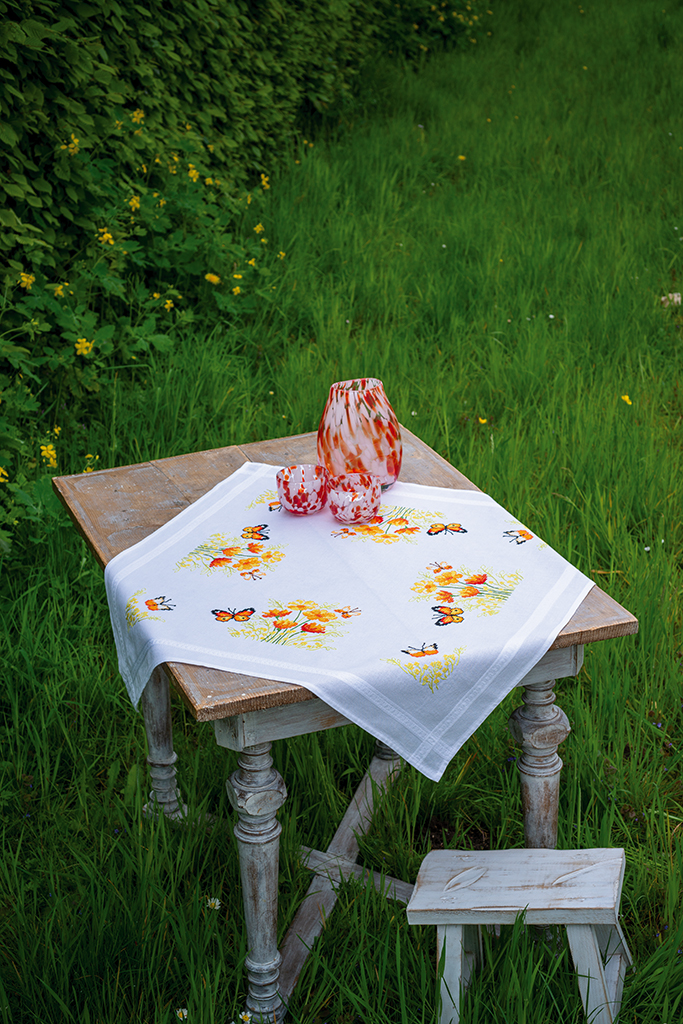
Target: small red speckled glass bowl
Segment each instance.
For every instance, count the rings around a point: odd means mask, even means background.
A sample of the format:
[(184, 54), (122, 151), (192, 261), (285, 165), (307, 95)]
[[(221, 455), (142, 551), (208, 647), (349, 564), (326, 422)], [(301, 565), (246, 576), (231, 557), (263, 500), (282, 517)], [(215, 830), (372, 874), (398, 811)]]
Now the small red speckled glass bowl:
[(302, 464), (283, 468), (276, 473), (276, 482), (279, 499), (284, 509), (295, 515), (309, 515), (319, 511), (325, 506), (327, 499), (329, 478), (326, 470), (322, 465)]
[(340, 475), (329, 479), (328, 505), (330, 510), (338, 521), (349, 524), (359, 524), (367, 522), (378, 514), (381, 502), (381, 481), (379, 477), (368, 474), (357, 473)]

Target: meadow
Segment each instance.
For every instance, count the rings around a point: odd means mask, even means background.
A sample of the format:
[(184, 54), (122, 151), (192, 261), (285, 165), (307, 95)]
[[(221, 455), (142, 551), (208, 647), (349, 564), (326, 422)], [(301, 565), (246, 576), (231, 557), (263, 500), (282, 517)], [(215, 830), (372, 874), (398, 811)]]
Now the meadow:
[[(97, 411), (75, 429), (53, 436), (61, 474), (315, 430), (332, 381), (377, 375), (401, 421), (639, 618), (639, 635), (586, 646), (582, 673), (555, 688), (574, 731), (563, 746), (558, 847), (615, 846), (627, 851), (621, 919), (637, 968), (626, 977), (621, 1024), (672, 1024), (683, 1013), (683, 722), (681, 621), (683, 609), (683, 391), (682, 306), (661, 299), (679, 292), (683, 273), (683, 76), (683, 3), (662, 7), (647, 0), (510, 4), (495, 6), (492, 37), (466, 52), (436, 56), (414, 73), (383, 59), (365, 68), (354, 104), (304, 124), (285, 167), (272, 176), (256, 218), (245, 204), (233, 228), (236, 238), (253, 239), (257, 224), (279, 258), (272, 303), (240, 318), (197, 309), (192, 325), (176, 324), (174, 346), (104, 375)], [(148, 787), (144, 730), (119, 678), (101, 571), (58, 504), (45, 494), (41, 518), (30, 523), (2, 564), (0, 784), (0, 1018), (1, 1022), (167, 1023), (186, 1008), (189, 1024), (236, 1021), (244, 1005), (246, 948), (233, 817), (224, 788), (237, 760), (172, 697), (179, 784), (191, 811), (215, 813), (214, 828), (187, 830), (141, 818)], [(408, 926), (402, 906), (349, 881), (302, 974), (290, 1007), (293, 1024), (431, 1024), (435, 1019), (435, 930)], [(524, 846), (515, 746), (505, 724), (521, 695), (517, 689), (463, 747), (437, 785), (407, 766), (382, 803), (358, 859), (371, 868), (412, 882), (429, 848)], [(273, 757), (290, 793), (282, 812), (279, 929), (283, 936), (312, 877), (300, 863), (299, 845), (325, 849), (372, 755), (374, 739), (353, 726), (273, 744)], [(552, 948), (516, 927), (486, 938), (488, 956), (469, 993), (462, 1024), (572, 1024), (584, 1018), (566, 942)]]

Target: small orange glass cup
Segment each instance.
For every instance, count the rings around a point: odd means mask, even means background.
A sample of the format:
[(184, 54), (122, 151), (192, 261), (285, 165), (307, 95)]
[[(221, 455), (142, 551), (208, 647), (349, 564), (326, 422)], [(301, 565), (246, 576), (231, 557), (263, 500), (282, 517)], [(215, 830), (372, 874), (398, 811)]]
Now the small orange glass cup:
[(284, 509), (295, 515), (307, 515), (319, 512), (327, 502), (329, 479), (325, 466), (309, 464), (301, 464), (283, 468), (277, 472), (276, 477), (277, 490), (279, 499)]
[(359, 524), (366, 523), (379, 513), (382, 491), (380, 478), (369, 474), (355, 473), (353, 474), (343, 474), (329, 479), (328, 504), (330, 510), (337, 520), (346, 524)]

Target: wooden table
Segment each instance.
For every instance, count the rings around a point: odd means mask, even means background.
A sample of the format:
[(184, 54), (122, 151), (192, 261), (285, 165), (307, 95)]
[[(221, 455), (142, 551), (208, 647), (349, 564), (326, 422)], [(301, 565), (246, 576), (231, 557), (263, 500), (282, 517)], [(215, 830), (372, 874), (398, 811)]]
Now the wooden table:
[[(227, 784), (228, 796), (239, 817), (234, 830), (238, 844), (248, 940), (248, 1006), (256, 1021), (280, 1024), (286, 1013), (286, 1005), (312, 944), (335, 903), (338, 878), (367, 874), (357, 863), (357, 836), (366, 832), (371, 820), (373, 783), (385, 786), (401, 765), (395, 752), (378, 741), (374, 759), (326, 852), (305, 849), (308, 865), (316, 874), (278, 953), (277, 944), (277, 886), (280, 825), (275, 815), (286, 799), (285, 783), (272, 766), (271, 741), (348, 724), (348, 720), (302, 686), (178, 663), (168, 663), (155, 671), (142, 696), (152, 789), (148, 813), (163, 813), (173, 820), (186, 820), (187, 811), (176, 788), (169, 691), (169, 679), (198, 722), (213, 721), (217, 744), (239, 752), (238, 767)], [(317, 462), (316, 437), (314, 433), (212, 450), (85, 474), (53, 478), (53, 486), (102, 569), (117, 554), (152, 533), (248, 461), (284, 465)], [(554, 704), (554, 679), (578, 674), (583, 662), (583, 644), (636, 633), (639, 625), (632, 615), (596, 586), (588, 595), (542, 659), (519, 685), (524, 687), (523, 704), (510, 718), (511, 732), (524, 751), (518, 761), (523, 798), (526, 846), (552, 848), (556, 845), (560, 760), (556, 749), (571, 731), (565, 714)], [(479, 490), (472, 482), (406, 429), (401, 427), (404, 453), (400, 481), (459, 489)], [(389, 878), (386, 895), (408, 902), (413, 886)]]

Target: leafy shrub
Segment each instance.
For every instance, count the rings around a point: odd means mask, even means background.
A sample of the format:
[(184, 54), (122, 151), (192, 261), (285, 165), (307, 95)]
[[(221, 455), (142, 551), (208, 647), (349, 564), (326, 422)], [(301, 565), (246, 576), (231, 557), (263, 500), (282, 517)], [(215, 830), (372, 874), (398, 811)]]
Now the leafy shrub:
[[(23, 517), (40, 519), (48, 502), (43, 476), (61, 468), (58, 456), (59, 431), (87, 418), (99, 402), (108, 371), (130, 374), (152, 349), (169, 350), (178, 326), (189, 327), (197, 317), (241, 323), (272, 297), (287, 254), (268, 250), (266, 199), (271, 176), (290, 154), (303, 118), (354, 104), (354, 81), (374, 52), (389, 52), (408, 63), (421, 62), (429, 50), (459, 45), (481, 21), (476, 1), (459, 10), (447, 4), (373, 2), (362, 6), (358, 0), (238, 0), (228, 5), (217, 0), (152, 0), (144, 7), (102, 0), (95, 5), (71, 0), (0, 0), (0, 303), (0, 501), (0, 531)], [(236, 237), (241, 223), (247, 237)]]

